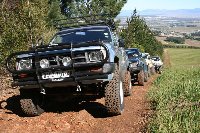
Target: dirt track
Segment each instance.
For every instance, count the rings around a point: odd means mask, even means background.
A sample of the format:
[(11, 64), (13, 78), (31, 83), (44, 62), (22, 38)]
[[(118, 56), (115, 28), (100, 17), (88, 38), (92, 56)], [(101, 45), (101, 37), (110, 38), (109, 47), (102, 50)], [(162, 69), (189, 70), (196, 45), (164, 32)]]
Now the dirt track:
[[(79, 132), (83, 133), (86, 132), (111, 133), (115, 132), (117, 133), (122, 132), (126, 133), (131, 132), (133, 133), (144, 132), (144, 128), (146, 123), (146, 118), (150, 111), (147, 103), (145, 97), (147, 91), (151, 85), (153, 80), (157, 77), (154, 74), (144, 86), (140, 86), (134, 85), (132, 90), (133, 92), (131, 96), (125, 98), (125, 109), (122, 115), (118, 116), (110, 117), (106, 115), (106, 111), (104, 105), (104, 99), (99, 99), (93, 102), (84, 102), (80, 104), (68, 104), (61, 106), (57, 106), (55, 105), (45, 113), (40, 116), (36, 117), (21, 117), (20, 109), (18, 103), (19, 98), (16, 91), (11, 91), (11, 89), (5, 89), (1, 87), (1, 97), (0, 102), (1, 100), (0, 119), (0, 133), (18, 133), (36, 132), (34, 133), (43, 132), (57, 132), (55, 133)], [(2, 88), (4, 90), (2, 93)]]
[[(147, 119), (151, 112), (149, 104), (146, 100), (146, 95), (152, 83), (158, 75), (153, 75), (145, 85), (146, 86), (142, 86), (134, 85), (132, 89), (132, 95), (125, 98), (125, 109), (122, 115), (112, 117), (106, 116), (106, 111), (104, 105), (104, 99), (99, 99), (93, 102), (84, 102), (80, 104), (74, 104), (73, 102), (64, 105), (60, 105), (56, 103), (44, 113), (40, 116), (36, 117), (22, 117), (20, 109), (18, 99), (19, 101), (18, 91), (10, 88), (8, 84), (10, 79), (6, 79), (0, 75), (0, 84), (1, 82), (0, 91), (0, 133), (29, 133), (27, 132), (36, 133), (51, 133), (49, 132), (58, 133), (133, 133), (146, 132), (145, 128), (147, 123)], [(164, 63), (166, 67), (170, 67), (170, 57), (166, 48), (164, 51)]]

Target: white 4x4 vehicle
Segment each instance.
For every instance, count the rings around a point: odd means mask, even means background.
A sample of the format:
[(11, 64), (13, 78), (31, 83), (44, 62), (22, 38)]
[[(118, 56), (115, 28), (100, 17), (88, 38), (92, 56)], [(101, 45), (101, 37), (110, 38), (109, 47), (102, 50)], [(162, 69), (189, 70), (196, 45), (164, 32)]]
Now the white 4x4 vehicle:
[(154, 56), (151, 58), (155, 67), (155, 71), (160, 74), (161, 74), (162, 70), (161, 72), (161, 68), (163, 64), (163, 63), (160, 57), (158, 56)]
[(153, 61), (151, 58), (149, 53), (143, 53), (143, 58), (144, 58), (147, 65), (148, 74), (150, 77), (151, 73), (152, 75), (155, 74), (155, 70), (154, 66)]

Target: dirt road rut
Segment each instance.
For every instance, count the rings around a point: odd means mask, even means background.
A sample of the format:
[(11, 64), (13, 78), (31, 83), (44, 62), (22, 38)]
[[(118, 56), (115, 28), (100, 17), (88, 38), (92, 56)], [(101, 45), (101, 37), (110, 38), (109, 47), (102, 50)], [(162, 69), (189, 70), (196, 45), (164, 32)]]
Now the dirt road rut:
[(132, 91), (132, 95), (125, 98), (125, 108), (123, 114), (118, 116), (111, 117), (106, 115), (106, 111), (104, 106), (104, 99), (99, 99), (93, 102), (84, 102), (80, 104), (73, 104), (73, 103), (62, 105), (55, 105), (50, 109), (46, 112), (40, 116), (36, 117), (21, 117), (19, 104), (18, 102), (19, 98), (17, 94), (19, 93), (8, 89), (2, 91), (3, 88), (1, 88), (0, 99), (1, 106), (0, 111), (0, 133), (28, 133), (26, 132), (37, 133), (41, 132), (44, 133), (51, 133), (49, 132), (58, 133), (121, 133), (134, 133), (145, 132), (146, 119), (150, 112), (149, 106), (146, 100), (146, 94), (151, 85), (153, 81), (157, 76), (156, 74), (150, 78), (148, 82), (143, 86), (134, 85)]

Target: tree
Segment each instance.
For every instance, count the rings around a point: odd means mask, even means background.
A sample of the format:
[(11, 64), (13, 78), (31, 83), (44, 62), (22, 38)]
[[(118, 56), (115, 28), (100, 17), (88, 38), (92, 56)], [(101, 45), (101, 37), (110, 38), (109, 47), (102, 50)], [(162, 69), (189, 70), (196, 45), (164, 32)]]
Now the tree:
[(115, 17), (120, 13), (121, 9), (127, 1), (128, 0), (61, 0), (61, 9), (62, 13), (68, 17), (74, 17), (87, 15), (102, 14), (110, 14), (110, 16), (114, 18)]
[(53, 19), (53, 17), (51, 18), (47, 18), (52, 15), (49, 15), (49, 11), (51, 11), (52, 6), (45, 0), (25, 0), (21, 1), (15, 0), (14, 1), (8, 0), (2, 0), (4, 1), (0, 1), (0, 31), (1, 29), (0, 36), (0, 61), (1, 65), (3, 60), (11, 53), (17, 51), (25, 50), (29, 48), (32, 44), (36, 44), (37, 43), (37, 39), (41, 36), (43, 36), (45, 40), (49, 40), (50, 37), (55, 30), (49, 26), (47, 20)]
[(156, 40), (153, 33), (149, 28), (146, 23), (144, 19), (140, 18), (137, 14), (136, 8), (133, 12), (132, 16), (129, 18), (127, 20), (128, 27), (122, 31), (121, 35), (125, 40), (125, 44), (127, 48), (136, 47), (140, 49), (141, 51), (150, 53), (152, 55), (162, 55), (163, 51), (162, 44)]
[(166, 41), (173, 42), (179, 44), (184, 44), (185, 42), (185, 38), (181, 37), (176, 37), (170, 36), (172, 37), (168, 37), (164, 40)]
[(50, 24), (48, 25), (52, 25), (53, 21), (54, 20), (66, 18), (65, 16), (61, 14), (61, 10), (59, 1), (57, 0), (49, 0), (48, 5), (49, 3), (49, 9), (47, 19), (46, 21)]

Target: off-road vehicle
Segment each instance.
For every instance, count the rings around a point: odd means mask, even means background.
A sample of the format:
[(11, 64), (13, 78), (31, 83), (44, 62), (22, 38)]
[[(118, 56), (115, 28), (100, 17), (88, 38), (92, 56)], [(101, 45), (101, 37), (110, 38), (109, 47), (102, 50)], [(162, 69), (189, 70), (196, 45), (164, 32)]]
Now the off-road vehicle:
[(124, 44), (122, 40), (118, 38), (115, 32), (115, 27), (113, 21), (107, 19), (105, 20), (97, 20), (87, 21), (83, 18), (80, 22), (81, 18), (77, 18), (76, 24), (73, 17), (73, 23), (63, 22), (64, 20), (58, 20), (56, 24), (60, 30), (54, 35), (49, 44), (32, 47), (29, 51), (23, 51), (11, 54), (7, 59), (7, 69), (12, 73), (13, 81), (12, 86), (19, 86), (20, 90), (20, 102), (22, 110), (27, 116), (37, 116), (44, 112), (46, 99), (47, 97), (49, 98), (62, 100), (72, 98), (70, 97), (86, 98), (90, 96), (98, 98), (101, 97), (105, 97), (105, 106), (109, 114), (118, 115), (122, 113), (124, 109), (124, 95), (127, 96), (131, 94), (131, 78), (130, 73), (128, 70), (128, 63), (127, 56), (124, 49)]
[(143, 55), (143, 57), (147, 65), (148, 76), (150, 77), (150, 76), (155, 74), (155, 68), (153, 63), (153, 59), (152, 61), (151, 57), (149, 53), (142, 53)]
[(156, 73), (162, 74), (160, 73), (162, 73), (162, 69), (163, 63), (160, 57), (158, 56), (154, 56), (150, 58), (152, 59), (155, 69)]
[(128, 56), (129, 62), (129, 70), (131, 74), (131, 77), (134, 82), (138, 82), (138, 84), (143, 86), (144, 84), (148, 79), (148, 75), (147, 66), (145, 62), (144, 58), (142, 58), (142, 53), (138, 50), (140, 49), (134, 48), (128, 48), (130, 49), (126, 49), (126, 52)]

